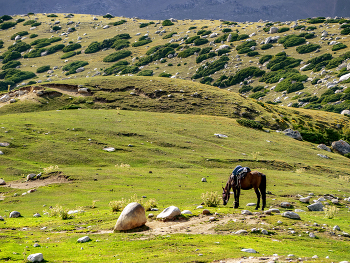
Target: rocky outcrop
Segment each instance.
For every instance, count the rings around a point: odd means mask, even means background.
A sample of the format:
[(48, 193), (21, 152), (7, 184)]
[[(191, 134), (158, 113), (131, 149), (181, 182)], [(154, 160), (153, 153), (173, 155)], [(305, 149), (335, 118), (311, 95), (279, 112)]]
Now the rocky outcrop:
[(332, 146), (332, 149), (341, 154), (344, 155), (348, 153), (350, 153), (350, 145), (346, 142), (342, 140), (337, 141), (333, 142), (331, 146)]

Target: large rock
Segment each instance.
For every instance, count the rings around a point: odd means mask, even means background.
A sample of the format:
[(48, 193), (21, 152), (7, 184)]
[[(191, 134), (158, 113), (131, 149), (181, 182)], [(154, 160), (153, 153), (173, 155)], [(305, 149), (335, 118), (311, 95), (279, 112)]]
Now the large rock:
[(276, 27), (271, 27), (269, 32), (270, 34), (277, 33), (278, 32), (278, 28)]
[(340, 113), (343, 115), (350, 115), (350, 110), (344, 110)]
[(340, 77), (339, 82), (345, 81), (346, 80), (350, 78), (350, 73), (346, 74)]
[(310, 202), (310, 198), (312, 197), (309, 196), (307, 197), (303, 197), (299, 199), (300, 202), (305, 203), (309, 203)]
[(331, 152), (331, 149), (324, 144), (320, 144), (316, 147), (322, 150), (324, 150), (330, 152)]
[(0, 179), (0, 185), (6, 185), (6, 182), (2, 179)]
[(281, 202), (281, 207), (286, 208), (290, 208), (292, 206), (291, 203), (287, 202)]
[(289, 128), (289, 129), (284, 130), (283, 133), (287, 136), (292, 137), (290, 138), (296, 139), (302, 141), (303, 139), (299, 131), (295, 131)]
[(318, 202), (313, 204), (312, 204), (308, 206), (307, 206), (310, 211), (323, 211), (324, 205), (322, 203)]
[(20, 212), (16, 211), (12, 211), (9, 216), (11, 218), (17, 218), (21, 216)]
[(129, 204), (124, 208), (124, 209), (118, 219), (116, 224), (114, 228), (114, 231), (128, 230), (136, 228), (144, 225), (147, 221), (144, 208), (141, 204), (134, 202)]
[(346, 142), (342, 140), (338, 140), (340, 141), (336, 141), (332, 142), (332, 149), (333, 149), (343, 155), (348, 154), (346, 153), (350, 153), (350, 145)]
[(171, 206), (167, 208), (162, 211), (157, 217), (159, 219), (172, 219), (176, 216), (181, 215), (181, 213), (180, 209), (174, 206)]
[(28, 261), (31, 262), (40, 262), (44, 260), (43, 258), (43, 254), (41, 253), (38, 253), (34, 254), (30, 254), (27, 258)]
[(296, 213), (289, 211), (285, 212), (281, 215), (284, 217), (286, 217), (292, 219), (300, 219), (300, 216)]
[(80, 238), (76, 241), (79, 243), (85, 243), (90, 241), (91, 239), (90, 240), (89, 236), (85, 236)]

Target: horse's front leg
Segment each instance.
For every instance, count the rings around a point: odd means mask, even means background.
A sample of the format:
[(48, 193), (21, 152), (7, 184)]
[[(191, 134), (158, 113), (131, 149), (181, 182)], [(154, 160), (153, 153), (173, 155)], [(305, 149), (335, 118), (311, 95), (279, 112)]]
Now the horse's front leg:
[(258, 210), (260, 206), (260, 194), (259, 189), (254, 189), (257, 196), (257, 204), (255, 210)]
[(238, 208), (239, 207), (239, 203), (240, 189), (238, 188), (237, 187), (234, 191), (235, 203), (234, 208)]

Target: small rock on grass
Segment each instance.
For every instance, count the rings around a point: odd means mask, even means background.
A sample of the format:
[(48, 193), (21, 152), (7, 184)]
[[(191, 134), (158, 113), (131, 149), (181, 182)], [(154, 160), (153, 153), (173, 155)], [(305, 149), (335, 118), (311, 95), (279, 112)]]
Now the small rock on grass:
[(28, 261), (31, 262), (39, 262), (43, 261), (43, 254), (41, 253), (37, 253), (35, 254), (30, 254), (27, 258)]
[(76, 241), (79, 243), (83, 243), (87, 242), (91, 240), (88, 236), (85, 236), (80, 238)]
[(243, 252), (252, 253), (257, 253), (257, 251), (251, 248), (247, 248), (249, 249), (244, 249), (240, 250)]
[(292, 219), (300, 219), (300, 216), (297, 214), (293, 212), (289, 211), (285, 212), (281, 215), (284, 217), (286, 217)]

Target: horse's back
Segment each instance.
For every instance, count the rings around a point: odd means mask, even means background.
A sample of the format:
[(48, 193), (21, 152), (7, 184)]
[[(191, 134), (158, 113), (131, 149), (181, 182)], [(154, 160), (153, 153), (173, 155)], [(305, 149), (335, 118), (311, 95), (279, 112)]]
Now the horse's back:
[(266, 176), (260, 172), (256, 171), (250, 171), (241, 182), (241, 188), (244, 190), (248, 190), (252, 188), (256, 188), (255, 189), (259, 187), (261, 183), (263, 178), (261, 178)]

